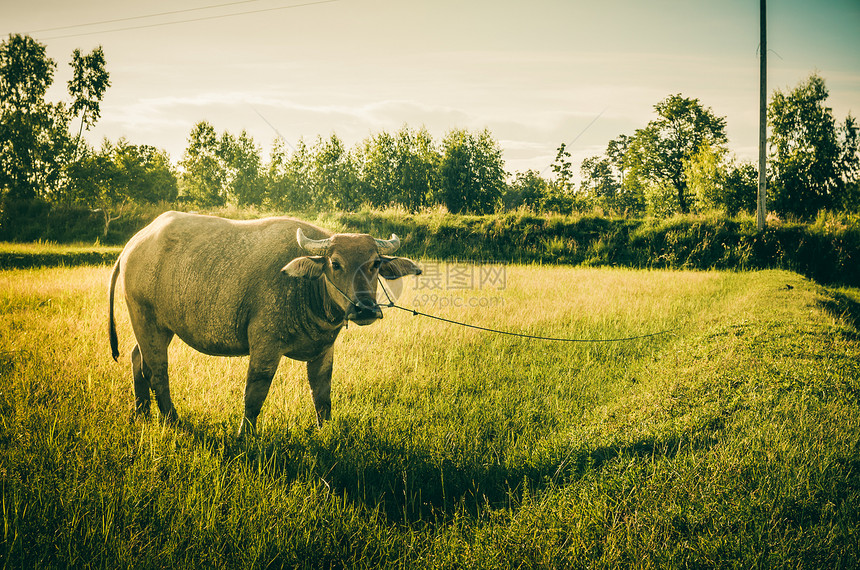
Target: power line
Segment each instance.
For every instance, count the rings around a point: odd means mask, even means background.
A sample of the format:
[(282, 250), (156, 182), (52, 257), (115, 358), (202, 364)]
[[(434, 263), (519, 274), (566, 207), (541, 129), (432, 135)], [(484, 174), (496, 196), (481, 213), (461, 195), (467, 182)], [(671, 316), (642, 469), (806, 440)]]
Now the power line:
[(33, 30), (26, 33), (28, 34), (41, 33), (61, 30), (115, 23), (178, 14), (224, 7), (255, 2), (260, 0), (240, 0), (237, 1), (200, 7), (169, 11), (144, 15), (119, 18), (87, 23), (76, 24)]
[[(577, 136), (565, 146), (573, 146), (586, 131), (590, 129), (593, 124), (606, 112), (607, 108), (605, 108), (591, 120), (587, 126), (581, 130)], [(543, 169), (540, 174), (542, 175), (555, 163), (552, 163)]]
[[(340, 0), (317, 0), (315, 1), (263, 9), (245, 11), (226, 14), (207, 16), (157, 23), (132, 26), (96, 31), (67, 34), (42, 38), (44, 40), (51, 40), (85, 36), (142, 29), (187, 23), (220, 19), (243, 15), (263, 13), (304, 7), (337, 2)], [(235, 4), (242, 3), (237, 1)]]
[(279, 130), (262, 115), (257, 109), (252, 107), (255, 112), (276, 134), (282, 141), (288, 145), (293, 152), (295, 152), (296, 148), (281, 134)]

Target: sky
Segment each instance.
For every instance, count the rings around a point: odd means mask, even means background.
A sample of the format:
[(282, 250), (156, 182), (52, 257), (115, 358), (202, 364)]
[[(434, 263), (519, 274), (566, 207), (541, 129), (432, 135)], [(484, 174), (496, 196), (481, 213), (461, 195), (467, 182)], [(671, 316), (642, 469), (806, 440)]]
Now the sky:
[[(450, 129), (490, 130), (502, 147), (508, 172), (536, 170), (547, 175), (560, 143), (566, 143), (576, 171), (582, 159), (603, 153), (609, 140), (633, 132), (655, 118), (654, 105), (673, 93), (696, 99), (726, 121), (730, 149), (740, 160), (756, 160), (758, 143), (759, 45), (759, 0), (520, 0), (151, 0), (146, 3), (110, 0), (0, 0), (0, 33), (4, 39), (11, 33), (28, 34), (44, 44), (57, 67), (49, 101), (70, 100), (66, 88), (73, 49), (104, 48), (111, 84), (101, 105), (101, 119), (85, 136), (96, 147), (105, 138), (164, 148), (175, 162), (181, 160), (193, 125), (205, 119), (219, 132), (248, 132), (260, 147), (264, 161), (278, 136), (290, 145), (336, 134), (350, 147), (378, 132), (425, 126), (438, 142)], [(789, 90), (815, 72), (825, 78), (835, 119), (860, 115), (860, 0), (769, 0), (768, 5), (768, 90)]]

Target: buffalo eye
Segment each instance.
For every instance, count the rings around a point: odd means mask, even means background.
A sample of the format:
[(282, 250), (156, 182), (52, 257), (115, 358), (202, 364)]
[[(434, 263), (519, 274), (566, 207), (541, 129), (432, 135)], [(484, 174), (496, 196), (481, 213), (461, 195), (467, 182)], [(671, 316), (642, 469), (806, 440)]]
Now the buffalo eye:
[(331, 262), (331, 266), (333, 270), (338, 271), (342, 269), (342, 266), (340, 262), (333, 260)]
[(373, 262), (372, 267), (374, 270), (378, 270), (381, 266), (382, 262), (381, 259), (377, 259)]

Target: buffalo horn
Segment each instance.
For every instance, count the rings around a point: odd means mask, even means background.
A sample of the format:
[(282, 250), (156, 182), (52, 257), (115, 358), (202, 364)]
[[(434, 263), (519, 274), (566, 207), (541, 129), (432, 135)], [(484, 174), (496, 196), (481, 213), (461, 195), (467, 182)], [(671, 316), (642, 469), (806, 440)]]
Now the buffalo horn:
[(400, 240), (395, 234), (391, 234), (390, 240), (375, 239), (378, 249), (379, 254), (390, 254), (395, 252), (399, 248), (400, 244)]
[(325, 255), (331, 242), (330, 238), (319, 240), (310, 239), (305, 236), (301, 228), (297, 228), (297, 241), (300, 247), (305, 251), (313, 255)]

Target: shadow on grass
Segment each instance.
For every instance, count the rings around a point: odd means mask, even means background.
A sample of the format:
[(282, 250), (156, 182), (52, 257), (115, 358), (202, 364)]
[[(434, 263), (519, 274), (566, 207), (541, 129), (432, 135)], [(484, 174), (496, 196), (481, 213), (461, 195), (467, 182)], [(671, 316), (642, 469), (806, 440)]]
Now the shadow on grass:
[(243, 463), (268, 477), (288, 482), (299, 479), (319, 481), (336, 495), (372, 510), (378, 508), (393, 520), (408, 522), (449, 520), (463, 511), (476, 517), (486, 509), (517, 509), (524, 495), (532, 496), (579, 479), (590, 470), (600, 470), (620, 458), (644, 460), (672, 459), (680, 452), (709, 448), (717, 440), (709, 430), (691, 442), (670, 437), (665, 439), (646, 439), (618, 447), (568, 446), (533, 462), (507, 460), (504, 456), (485, 462), (486, 457), (471, 457), (457, 449), (428, 449), (411, 443), (408, 437), (379, 429), (372, 425), (350, 425), (349, 420), (341, 419), (319, 430), (314, 427), (300, 428), (290, 433), (264, 434), (260, 439), (241, 441), (230, 435), (215, 435), (210, 427), (185, 424), (184, 428), (199, 444), (213, 449), (226, 464)]
[(824, 310), (847, 324), (852, 330), (852, 339), (856, 340), (860, 339), (860, 303), (851, 297), (839, 292), (829, 292), (829, 298), (819, 301), (819, 303)]

